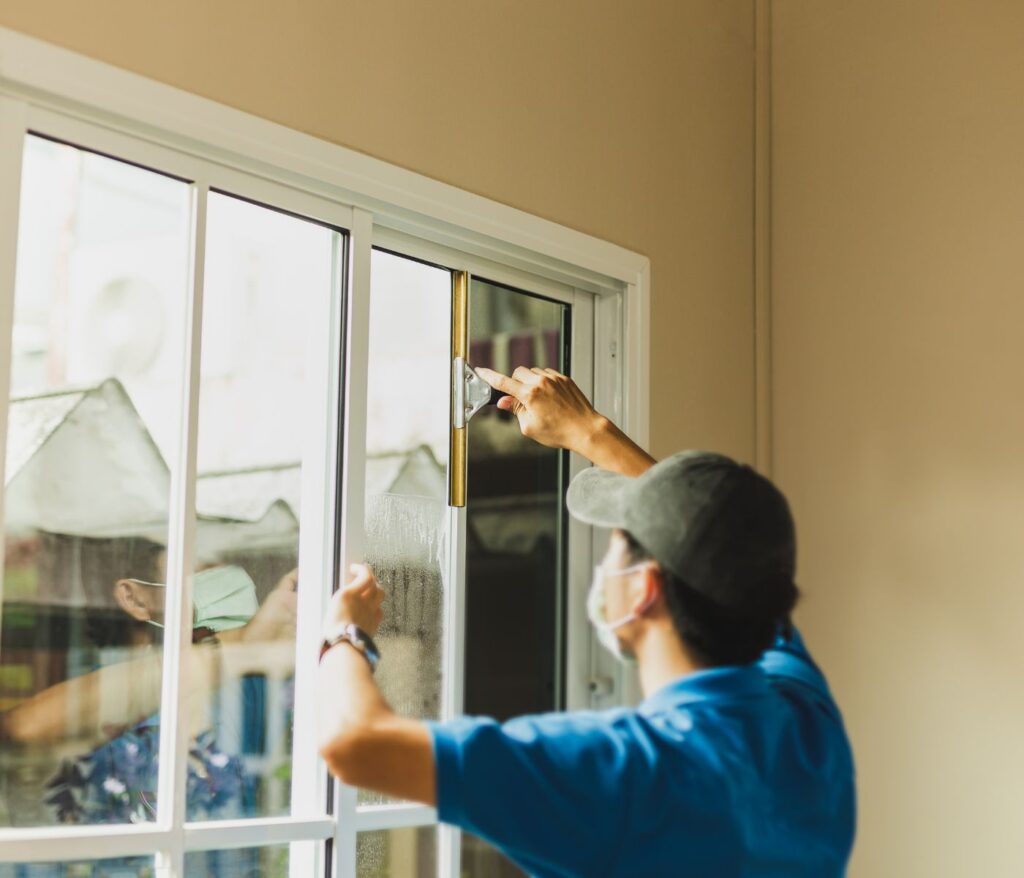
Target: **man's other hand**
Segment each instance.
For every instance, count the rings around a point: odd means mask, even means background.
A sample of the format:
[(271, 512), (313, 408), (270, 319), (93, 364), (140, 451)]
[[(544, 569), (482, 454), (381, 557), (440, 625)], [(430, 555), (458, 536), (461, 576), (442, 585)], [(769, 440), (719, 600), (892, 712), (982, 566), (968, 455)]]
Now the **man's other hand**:
[(332, 598), (327, 618), (327, 625), (346, 623), (355, 624), (372, 637), (376, 632), (383, 618), (382, 604), (385, 599), (385, 593), (377, 581), (370, 567), (362, 564), (355, 564), (350, 567), (351, 580), (337, 591)]

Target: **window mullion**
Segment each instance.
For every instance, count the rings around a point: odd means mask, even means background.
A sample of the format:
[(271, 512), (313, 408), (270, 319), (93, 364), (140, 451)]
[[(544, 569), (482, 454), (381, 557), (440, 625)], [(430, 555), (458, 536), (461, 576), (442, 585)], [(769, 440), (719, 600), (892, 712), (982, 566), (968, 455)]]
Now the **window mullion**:
[[(592, 630), (585, 612), (586, 598), (592, 572), (591, 540), (592, 528), (568, 515), (567, 530), (566, 598), (565, 602), (566, 624), (566, 642), (564, 651), (566, 696), (565, 705), (568, 710), (586, 709), (590, 707), (591, 661)], [(570, 371), (574, 381), (591, 401), (595, 400), (594, 362), (595, 358), (595, 295), (576, 289), (571, 322), (571, 358)], [(570, 480), (590, 465), (581, 455), (568, 454)]]
[[(337, 576), (335, 552), (338, 494), (339, 398), (342, 376), (341, 364), (346, 256), (346, 238), (337, 235), (333, 253), (332, 292), (325, 324), (321, 313), (309, 328), (307, 353), (305, 421), (309, 426), (303, 458), (300, 520), (305, 524), (300, 532), (299, 567), (303, 578), (297, 593), (295, 679), (295, 708), (293, 721), (291, 804), (293, 816), (309, 819), (326, 814), (326, 775), (317, 753), (316, 718), (316, 673), (319, 633), (326, 599)], [(290, 874), (296, 878), (316, 874), (316, 862), (310, 859), (318, 854), (310, 847), (293, 848), (289, 863)]]
[(430, 826), (437, 822), (437, 813), (435, 809), (426, 805), (410, 804), (399, 804), (397, 805), (386, 805), (364, 806), (358, 809), (356, 817), (357, 830), (361, 832)]
[[(297, 842), (326, 839), (334, 835), (334, 820), (328, 817), (313, 819), (300, 819), (289, 817), (259, 819), (242, 819), (193, 823), (186, 824), (184, 834), (184, 847), (187, 852), (235, 848), (264, 847)], [(302, 873), (306, 878), (315, 874), (314, 868), (304, 864), (306, 871)], [(290, 857), (289, 862), (290, 869), (294, 874), (293, 861)]]
[[(465, 605), (466, 565), (465, 553), (467, 516), (466, 499), (468, 472), (468, 445), (467, 424), (458, 429), (455, 424), (455, 405), (461, 405), (453, 394), (449, 418), (450, 445), (451, 451), (448, 463), (449, 504), (447, 527), (447, 552), (443, 574), (444, 592), (442, 658), (442, 677), (441, 720), (449, 720), (461, 714), (464, 703)], [(461, 375), (456, 376), (456, 365), (461, 357), (468, 361), (468, 338), (470, 278), (468, 272), (462, 271), (453, 275), (452, 297), (451, 366), (453, 381), (461, 381)], [(438, 826), (437, 867), (439, 878), (456, 878), (460, 874), (461, 842), (459, 830), (453, 827)]]
[[(626, 349), (622, 329), (624, 316), (622, 295), (610, 295), (597, 299), (595, 305), (594, 332), (593, 401), (596, 408), (629, 433), (629, 425), (625, 419), (628, 388), (624, 386), (622, 363), (631, 362), (635, 352)], [(634, 701), (638, 691), (635, 672), (612, 657), (608, 651), (599, 647), (595, 635), (591, 633), (591, 649), (590, 676), (594, 684), (590, 694), (590, 708), (601, 709)], [(609, 532), (604, 528), (591, 528), (591, 556), (596, 564), (608, 543)]]
[[(27, 122), (27, 104), (0, 95), (0, 265), (3, 269), (0, 273), (0, 523), (4, 522), (3, 487), (6, 483), (5, 467), (11, 369), (11, 351), (14, 314), (17, 245), (19, 221), (22, 160)], [(4, 570), (4, 556), (5, 540), (0, 539), (0, 571)], [(3, 576), (0, 576), (0, 621), (2, 621), (3, 599)]]
[[(452, 720), (463, 712), (464, 698), (465, 619), (466, 563), (465, 553), (467, 513), (465, 508), (449, 507), (447, 566), (445, 580), (443, 683), (441, 720)], [(456, 878), (460, 873), (461, 849), (461, 833), (456, 827), (438, 826), (438, 875), (442, 878)]]
[[(369, 350), (370, 284), (373, 226), (372, 215), (363, 210), (354, 210), (349, 246), (348, 275), (345, 316), (344, 407), (342, 462), (342, 483), (344, 487), (339, 498), (341, 524), (339, 578), (343, 576), (349, 564), (362, 560), (365, 547), (365, 488), (367, 409), (367, 377)], [(333, 878), (356, 878), (356, 822), (357, 796), (356, 789), (334, 782), (335, 825)]]
[(182, 403), (185, 412), (172, 473), (168, 543), (168, 600), (165, 612), (164, 664), (161, 702), (162, 708), (158, 786), (158, 819), (162, 827), (170, 830), (169, 845), (157, 854), (157, 874), (169, 878), (184, 878), (184, 826), (187, 802), (187, 759), (189, 740), (187, 663), (192, 646), (191, 637), (192, 600), (191, 587), (194, 566), (195, 506), (203, 298), (208, 190), (206, 183), (199, 182), (192, 187), (189, 289), (186, 325), (188, 329), (183, 366)]
[(66, 861), (70, 862), (138, 856), (169, 849), (171, 843), (170, 834), (166, 829), (156, 828), (150, 823), (137, 825), (101, 826), (92, 825), (21, 828), (0, 831), (0, 863), (20, 863)]

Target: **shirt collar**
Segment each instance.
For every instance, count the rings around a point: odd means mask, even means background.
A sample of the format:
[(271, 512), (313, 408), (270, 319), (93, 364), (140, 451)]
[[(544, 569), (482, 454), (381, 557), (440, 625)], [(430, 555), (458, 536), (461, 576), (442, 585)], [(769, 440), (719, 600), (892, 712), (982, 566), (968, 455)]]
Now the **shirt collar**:
[(715, 668), (694, 672), (683, 676), (665, 685), (646, 698), (639, 706), (640, 712), (647, 714), (696, 702), (725, 699), (747, 698), (766, 694), (770, 688), (763, 670), (755, 664)]

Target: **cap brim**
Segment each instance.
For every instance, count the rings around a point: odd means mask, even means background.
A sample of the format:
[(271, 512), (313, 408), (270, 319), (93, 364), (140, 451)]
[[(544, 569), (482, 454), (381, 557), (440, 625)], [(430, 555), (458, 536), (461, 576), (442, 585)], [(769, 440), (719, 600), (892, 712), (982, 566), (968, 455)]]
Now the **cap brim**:
[(574, 478), (569, 487), (567, 494), (567, 507), (572, 516), (587, 524), (607, 528), (626, 529), (626, 496), (636, 479), (593, 467), (583, 471)]

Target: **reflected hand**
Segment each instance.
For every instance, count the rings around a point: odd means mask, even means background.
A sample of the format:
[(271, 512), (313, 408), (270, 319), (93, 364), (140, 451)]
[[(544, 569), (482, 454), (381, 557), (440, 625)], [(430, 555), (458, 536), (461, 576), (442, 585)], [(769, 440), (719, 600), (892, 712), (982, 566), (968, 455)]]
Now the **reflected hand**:
[(253, 617), (241, 630), (242, 640), (251, 641), (293, 639), (295, 635), (297, 604), (298, 569), (283, 576)]
[(326, 625), (331, 626), (347, 623), (355, 624), (372, 637), (376, 632), (383, 618), (382, 604), (386, 596), (369, 566), (357, 563), (349, 568), (353, 578), (349, 583), (340, 587), (333, 597), (327, 614)]
[(480, 367), (475, 370), (494, 388), (507, 395), (498, 400), (497, 406), (516, 415), (523, 435), (547, 447), (563, 448), (582, 453), (592, 437), (606, 427), (607, 420), (596, 411), (572, 379), (552, 369), (518, 367), (510, 377), (489, 369)]

